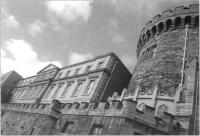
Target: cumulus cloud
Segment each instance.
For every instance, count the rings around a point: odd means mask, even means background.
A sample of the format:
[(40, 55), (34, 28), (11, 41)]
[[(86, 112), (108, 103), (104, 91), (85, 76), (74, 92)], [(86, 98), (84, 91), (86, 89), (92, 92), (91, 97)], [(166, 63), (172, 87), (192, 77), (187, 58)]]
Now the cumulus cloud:
[(91, 5), (91, 1), (48, 1), (46, 4), (47, 7), (49, 11), (57, 15), (57, 16), (70, 23), (80, 18), (81, 19), (84, 21), (87, 21), (91, 15), (91, 11), (92, 9)]
[(35, 20), (33, 23), (29, 24), (28, 23), (28, 28), (27, 29), (29, 34), (33, 36), (35, 36), (39, 34), (43, 33), (43, 31), (46, 25), (46, 23), (43, 23), (43, 22), (39, 20)]
[[(37, 72), (50, 63), (52, 63), (60, 67), (61, 65), (62, 64), (58, 61), (42, 61), (38, 60), (37, 54), (32, 48), (31, 44), (21, 39), (11, 39), (4, 44), (6, 44), (5, 49), (2, 49), (1, 47), (1, 72), (4, 73), (8, 72), (9, 71), (14, 70), (20, 74), (25, 77), (35, 75)], [(12, 56), (12, 58), (8, 55), (6, 54), (11, 54)]]
[(88, 59), (93, 58), (93, 55), (91, 53), (81, 54), (71, 51), (69, 55), (69, 61), (68, 59), (69, 63), (70, 64), (74, 64), (79, 62), (84, 61)]
[(1, 10), (1, 20), (2, 18), (1, 24), (6, 27), (9, 28), (17, 28), (19, 26), (19, 22), (14, 18), (16, 17), (10, 14), (3, 8)]
[(132, 72), (134, 68), (137, 61), (137, 58), (135, 56), (128, 54), (130, 53), (124, 53), (126, 54), (122, 54), (121, 59), (122, 61), (126, 66), (129, 70), (131, 72)]

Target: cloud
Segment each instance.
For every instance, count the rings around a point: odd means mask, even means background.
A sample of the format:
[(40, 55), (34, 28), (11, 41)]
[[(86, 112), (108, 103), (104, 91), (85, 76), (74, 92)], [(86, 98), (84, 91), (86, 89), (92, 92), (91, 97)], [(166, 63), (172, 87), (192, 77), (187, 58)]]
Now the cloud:
[(88, 59), (93, 58), (93, 55), (91, 53), (81, 54), (71, 51), (69, 55), (69, 64), (74, 64)]
[(133, 55), (128, 54), (130, 53), (124, 53), (126, 54), (122, 54), (121, 59), (122, 61), (126, 66), (129, 70), (131, 72), (132, 72), (134, 68), (137, 61), (137, 58)]
[(109, 31), (110, 34), (112, 38), (112, 41), (119, 44), (120, 45), (122, 44), (120, 43), (126, 42), (126, 40), (120, 33), (119, 29), (118, 20), (116, 19), (111, 19), (108, 26), (106, 26), (108, 31)]
[(49, 11), (57, 15), (57, 16), (70, 23), (78, 19), (82, 19), (83, 21), (87, 21), (91, 15), (91, 11), (92, 9), (91, 5), (91, 1), (48, 1), (46, 4), (47, 7)]
[[(5, 49), (2, 49), (1, 47), (1, 72), (4, 73), (8, 72), (9, 71), (14, 70), (20, 74), (25, 77), (35, 75), (37, 72), (50, 63), (52, 63), (60, 67), (61, 65), (62, 64), (58, 61), (42, 61), (38, 60), (37, 55), (37, 54), (32, 48), (31, 44), (21, 39), (11, 39), (4, 44), (6, 44)], [(7, 53), (12, 55), (12, 58), (8, 57)]]
[(19, 26), (19, 22), (14, 18), (16, 17), (10, 14), (3, 8), (1, 10), (1, 20), (2, 18), (1, 24), (7, 28), (9, 29), (10, 28), (17, 28)]
[(33, 23), (29, 24), (28, 25), (28, 29), (27, 29), (29, 34), (33, 36), (35, 36), (39, 34), (43, 33), (43, 31), (45, 27), (47, 24), (42, 22), (43, 21), (37, 20), (36, 19)]

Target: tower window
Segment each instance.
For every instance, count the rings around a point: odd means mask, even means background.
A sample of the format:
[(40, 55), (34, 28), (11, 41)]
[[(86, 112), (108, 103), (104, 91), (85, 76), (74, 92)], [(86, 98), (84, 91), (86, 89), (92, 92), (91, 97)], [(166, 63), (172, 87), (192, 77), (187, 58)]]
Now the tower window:
[(152, 31), (153, 37), (156, 33), (156, 26), (153, 26), (152, 29)]
[(59, 85), (52, 97), (53, 98), (57, 97), (57, 95), (59, 91), (62, 86), (63, 85)]
[(90, 135), (102, 135), (103, 129), (103, 125), (97, 124), (93, 124), (93, 125), (89, 134)]
[(197, 27), (199, 26), (199, 16), (196, 16), (195, 18), (195, 22), (194, 26)]
[(158, 24), (158, 31), (160, 34), (163, 30), (164, 26), (163, 27), (163, 22), (162, 22)]
[(186, 16), (185, 19), (185, 25), (191, 25), (191, 16)]
[(175, 28), (179, 28), (181, 25), (181, 19), (182, 18), (178, 17), (176, 18), (175, 19)]
[(172, 25), (172, 20), (170, 19), (166, 21), (166, 30), (168, 31)]

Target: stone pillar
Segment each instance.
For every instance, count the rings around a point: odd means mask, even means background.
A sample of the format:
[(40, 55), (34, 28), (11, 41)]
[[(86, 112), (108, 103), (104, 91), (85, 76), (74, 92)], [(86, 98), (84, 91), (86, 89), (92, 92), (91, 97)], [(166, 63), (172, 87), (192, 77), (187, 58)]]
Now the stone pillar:
[(136, 101), (139, 93), (140, 87), (138, 84), (136, 87), (135, 95), (134, 93), (133, 100)]
[(153, 91), (151, 102), (151, 107), (155, 107), (155, 105), (157, 94), (158, 89), (158, 85), (157, 82)]

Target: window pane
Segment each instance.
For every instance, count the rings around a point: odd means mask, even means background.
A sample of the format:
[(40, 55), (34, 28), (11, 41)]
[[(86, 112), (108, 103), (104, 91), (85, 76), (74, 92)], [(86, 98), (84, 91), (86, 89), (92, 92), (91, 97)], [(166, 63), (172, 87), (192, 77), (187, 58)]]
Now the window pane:
[(69, 88), (71, 85), (72, 84), (68, 84), (61, 96), (62, 97), (64, 97), (69, 89)]
[(78, 84), (75, 89), (72, 95), (73, 96), (77, 96), (78, 92), (80, 91), (82, 84), (83, 83), (78, 83)]
[(58, 86), (58, 87), (52, 97), (53, 98), (55, 98), (57, 95), (61, 87), (62, 86)]
[(45, 94), (44, 98), (48, 98), (48, 97), (50, 93), (53, 89), (55, 87), (51, 87)]
[(94, 86), (95, 80), (90, 80), (85, 92), (84, 91), (84, 95), (89, 95), (92, 90)]

